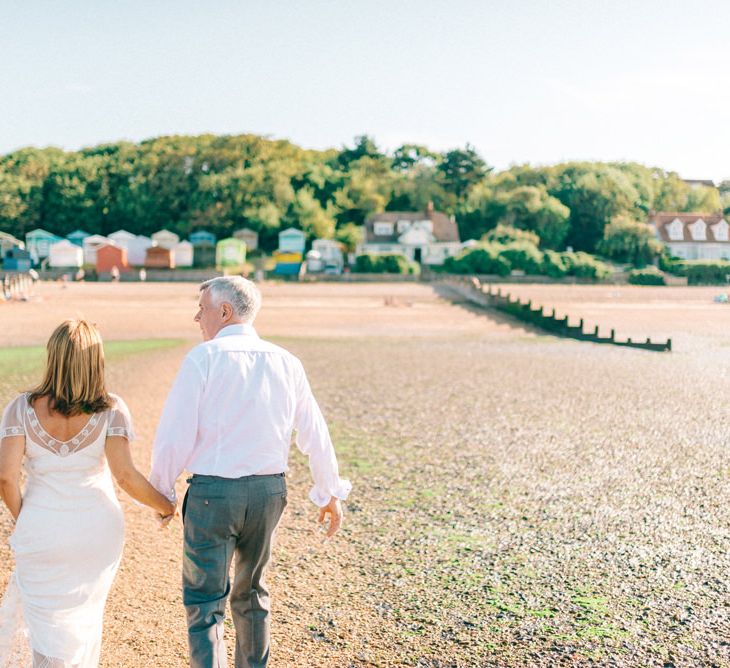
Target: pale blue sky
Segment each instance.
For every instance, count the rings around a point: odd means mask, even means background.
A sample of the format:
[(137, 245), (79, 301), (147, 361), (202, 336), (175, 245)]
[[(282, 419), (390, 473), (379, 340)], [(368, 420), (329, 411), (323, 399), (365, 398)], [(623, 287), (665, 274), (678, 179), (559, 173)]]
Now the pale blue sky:
[(286, 138), (306, 147), (321, 148), (350, 143), (356, 134), (369, 133), (386, 149), (411, 141), (442, 149), (472, 143), (498, 170), (517, 162), (552, 163), (568, 159), (634, 160), (679, 172), (684, 178), (728, 178), (730, 169), (730, 1), (617, 0), (314, 0), (224, 1), (0, 0), (0, 149), (2, 153), (27, 145), (75, 148), (122, 139), (137, 140), (170, 133), (254, 133)]

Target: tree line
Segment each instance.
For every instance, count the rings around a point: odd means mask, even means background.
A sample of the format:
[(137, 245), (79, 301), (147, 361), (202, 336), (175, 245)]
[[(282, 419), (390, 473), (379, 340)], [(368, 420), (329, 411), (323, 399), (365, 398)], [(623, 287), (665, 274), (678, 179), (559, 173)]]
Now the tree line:
[(24, 148), (0, 157), (0, 230), (21, 237), (38, 227), (63, 236), (77, 229), (105, 235), (120, 229), (147, 235), (166, 227), (184, 237), (196, 229), (208, 229), (221, 238), (244, 226), (260, 231), (263, 248), (275, 248), (277, 231), (293, 225), (312, 237), (339, 238), (352, 246), (365, 219), (375, 212), (424, 210), (430, 200), (436, 209), (455, 216), (462, 239), (479, 238), (500, 224), (537, 233), (542, 248), (594, 252), (605, 241), (608, 226), (642, 224), (650, 210), (730, 212), (730, 181), (717, 188), (691, 188), (674, 173), (633, 163), (571, 162), (542, 167), (518, 165), (496, 173), (471, 145), (438, 153), (418, 144), (406, 144), (391, 152), (382, 151), (371, 137), (363, 135), (341, 149), (307, 150), (287, 141), (252, 135), (164, 136), (137, 143), (118, 142), (70, 152), (54, 148)]

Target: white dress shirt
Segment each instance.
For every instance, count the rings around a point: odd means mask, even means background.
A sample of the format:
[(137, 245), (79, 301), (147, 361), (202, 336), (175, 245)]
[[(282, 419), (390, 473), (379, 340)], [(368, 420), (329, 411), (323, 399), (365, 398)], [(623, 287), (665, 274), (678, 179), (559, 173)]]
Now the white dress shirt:
[(345, 499), (351, 488), (350, 482), (339, 477), (337, 460), (325, 420), (312, 393), (302, 365), (298, 358), (280, 347), (260, 339), (252, 326), (239, 324), (226, 326), (212, 339), (193, 348), (185, 358), (165, 404), (154, 442), (150, 480), (154, 487), (171, 499), (175, 499), (174, 484), (183, 470), (196, 474), (235, 478), (244, 476), (281, 473), (288, 470), (288, 457), (293, 430), (297, 430), (297, 446), (309, 459), (314, 483), (309, 496), (317, 506), (324, 506), (334, 497)]

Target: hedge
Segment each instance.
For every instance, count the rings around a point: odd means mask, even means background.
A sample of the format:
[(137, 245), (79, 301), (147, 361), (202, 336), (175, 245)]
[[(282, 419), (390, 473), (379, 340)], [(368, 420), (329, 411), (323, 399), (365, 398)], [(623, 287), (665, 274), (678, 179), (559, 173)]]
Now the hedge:
[(420, 272), (420, 267), (401, 254), (384, 254), (380, 255), (372, 254), (364, 254), (356, 257), (354, 271), (357, 273), (382, 273), (405, 274), (416, 274)]
[(730, 262), (721, 260), (715, 261), (695, 261), (687, 260), (675, 264), (675, 272), (678, 268), (680, 275), (686, 276), (690, 285), (709, 284), (723, 284), (727, 283), (727, 278), (730, 274)]
[(636, 269), (629, 272), (628, 281), (629, 283), (637, 285), (665, 285), (666, 282), (664, 273), (656, 267), (652, 266), (641, 269)]

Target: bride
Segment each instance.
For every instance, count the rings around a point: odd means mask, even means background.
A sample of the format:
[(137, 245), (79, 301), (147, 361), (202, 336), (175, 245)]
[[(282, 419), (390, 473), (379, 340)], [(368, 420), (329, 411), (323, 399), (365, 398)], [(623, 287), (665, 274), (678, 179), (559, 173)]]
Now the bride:
[[(99, 661), (104, 606), (122, 555), (124, 532), (123, 514), (115, 493), (112, 478), (136, 500), (155, 509), (165, 521), (175, 512), (175, 506), (148, 483), (132, 462), (129, 443), (134, 438), (130, 415), (124, 401), (105, 390), (103, 349), (100, 334), (94, 326), (84, 320), (67, 320), (54, 331), (47, 345), (47, 365), (43, 382), (34, 391), (17, 396), (5, 409), (0, 426), (0, 496), (17, 522), (9, 541), (17, 562), (0, 609), (0, 668), (95, 668)], [(20, 473), (23, 462), (27, 476), (25, 492), (21, 494)]]

